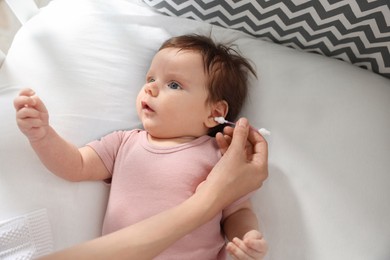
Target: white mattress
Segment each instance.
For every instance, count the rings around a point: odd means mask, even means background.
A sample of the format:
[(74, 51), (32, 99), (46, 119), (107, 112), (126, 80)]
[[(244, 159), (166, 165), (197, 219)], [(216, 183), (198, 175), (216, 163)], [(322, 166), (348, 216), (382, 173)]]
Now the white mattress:
[(42, 166), (23, 135), (17, 129), (12, 101), (22, 87), (32, 87), (45, 102), (50, 112), (50, 121), (60, 134), (78, 145), (82, 145), (116, 129), (130, 128), (139, 125), (134, 104), (136, 94), (141, 86), (150, 61), (160, 44), (170, 36), (193, 32), (210, 35), (218, 41), (230, 41), (238, 46), (243, 55), (249, 57), (257, 68), (259, 80), (251, 79), (250, 98), (242, 114), (250, 119), (253, 126), (268, 128), (272, 133), (269, 140), (269, 178), (253, 199), (263, 232), (271, 247), (266, 259), (367, 260), (390, 260), (390, 137), (390, 80), (346, 63), (314, 54), (305, 53), (250, 37), (240, 32), (216, 27), (205, 23), (160, 15), (143, 6), (124, 0), (54, 0), (23, 26), (17, 35), (0, 70), (0, 221), (40, 209), (47, 209), (53, 235), (54, 250), (60, 249), (100, 235), (100, 229), (108, 194), (108, 187), (100, 182), (70, 183), (52, 175)]

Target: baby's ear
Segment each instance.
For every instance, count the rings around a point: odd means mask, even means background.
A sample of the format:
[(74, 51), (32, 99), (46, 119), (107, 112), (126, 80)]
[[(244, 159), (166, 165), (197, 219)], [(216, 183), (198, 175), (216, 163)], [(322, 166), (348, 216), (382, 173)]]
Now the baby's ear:
[(225, 100), (221, 100), (210, 105), (210, 114), (208, 118), (206, 120), (205, 124), (208, 128), (212, 128), (218, 125), (219, 123), (214, 120), (215, 117), (224, 117), (227, 115), (229, 107), (228, 108), (228, 104)]

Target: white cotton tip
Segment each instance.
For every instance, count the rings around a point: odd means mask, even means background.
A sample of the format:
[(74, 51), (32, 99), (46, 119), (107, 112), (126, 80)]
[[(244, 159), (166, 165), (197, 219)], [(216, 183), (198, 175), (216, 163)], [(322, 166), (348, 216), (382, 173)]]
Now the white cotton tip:
[(226, 121), (224, 117), (214, 117), (214, 120), (220, 124), (222, 124), (226, 123)]
[[(222, 124), (229, 124), (233, 126), (235, 126), (235, 123), (225, 120), (225, 118), (223, 117), (214, 117), (214, 119), (217, 123)], [(263, 136), (267, 136), (271, 135), (271, 132), (264, 128), (260, 128), (262, 129), (258, 129), (258, 132)], [(251, 128), (255, 130), (256, 132), (256, 129), (251, 126)]]
[(258, 130), (260, 134), (264, 136), (268, 136), (271, 135), (271, 132), (264, 128), (261, 128)]

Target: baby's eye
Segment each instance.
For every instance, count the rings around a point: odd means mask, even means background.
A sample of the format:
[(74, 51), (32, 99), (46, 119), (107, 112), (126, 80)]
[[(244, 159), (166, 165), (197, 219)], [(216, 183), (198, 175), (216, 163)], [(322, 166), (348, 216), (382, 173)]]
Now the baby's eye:
[(148, 78), (147, 81), (148, 83), (155, 82), (155, 79), (151, 78)]
[(168, 85), (169, 88), (174, 89), (182, 89), (182, 87), (176, 82), (170, 82)]

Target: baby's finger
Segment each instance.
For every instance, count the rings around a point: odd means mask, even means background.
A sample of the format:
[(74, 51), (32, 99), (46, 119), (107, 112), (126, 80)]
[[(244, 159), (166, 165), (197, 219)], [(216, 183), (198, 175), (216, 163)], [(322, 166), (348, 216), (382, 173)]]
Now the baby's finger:
[(235, 257), (238, 259), (242, 260), (245, 259), (253, 259), (252, 256), (257, 254), (258, 253), (251, 248), (247, 247), (245, 243), (241, 239), (235, 238), (229, 244), (231, 243), (230, 248), (230, 249), (227, 248), (230, 253)]
[(48, 112), (46, 107), (39, 97), (37, 96), (32, 96), (31, 98), (34, 100), (35, 104), (34, 106), (38, 111), (46, 113)]
[(245, 239), (244, 242), (248, 248), (250, 248), (263, 256), (267, 253), (268, 249), (268, 245), (266, 240), (264, 239)]
[(19, 96), (31, 96), (35, 95), (35, 91), (31, 90), (33, 89), (27, 88), (25, 88), (21, 90), (19, 94)]
[(32, 118), (39, 118), (40, 116), (40, 112), (33, 108), (29, 107), (23, 107), (16, 113), (17, 117), (17, 118), (21, 119)]
[(245, 255), (245, 253), (236, 245), (232, 242), (229, 242), (226, 247), (227, 252), (228, 252), (232, 259), (237, 260), (239, 260), (244, 259)]
[(29, 129), (38, 128), (42, 126), (43, 124), (42, 120), (38, 118), (29, 118), (27, 119), (21, 120), (17, 120), (18, 125), (20, 129), (24, 129), (29, 130)]
[(18, 96), (18, 97), (14, 99), (14, 106), (17, 111), (25, 107), (31, 107), (35, 106), (36, 102), (34, 99), (28, 96), (22, 95), (24, 96)]

